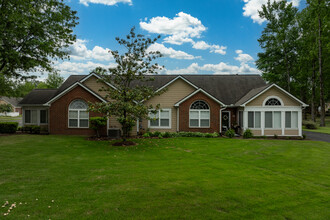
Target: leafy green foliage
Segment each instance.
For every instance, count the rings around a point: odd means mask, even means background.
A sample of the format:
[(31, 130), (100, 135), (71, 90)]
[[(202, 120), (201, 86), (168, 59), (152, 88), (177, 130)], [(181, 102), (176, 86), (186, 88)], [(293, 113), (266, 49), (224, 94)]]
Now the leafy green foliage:
[(51, 88), (54, 89), (59, 88), (62, 84), (64, 80), (64, 78), (60, 76), (60, 74), (56, 72), (52, 73), (49, 73), (45, 83), (47, 87), (47, 88)]
[(96, 133), (97, 137), (100, 137), (99, 132), (99, 130), (103, 127), (107, 125), (107, 118), (105, 117), (91, 117), (90, 120), (90, 126)]
[(243, 134), (243, 138), (247, 138), (245, 139), (249, 138), (252, 138), (253, 136), (253, 134), (251, 130), (250, 129), (246, 129)]
[(311, 121), (304, 121), (303, 124), (307, 129), (317, 129), (317, 126), (315, 122)]
[[(2, 0), (0, 4), (1, 17), (0, 28), (0, 78), (4, 77), (10, 81), (18, 79), (26, 79), (28, 74), (35, 71), (45, 71), (49, 72), (53, 71), (52, 63), (54, 59), (63, 59), (68, 57), (68, 51), (66, 48), (75, 41), (76, 37), (73, 33), (73, 28), (78, 24), (76, 15), (76, 11), (74, 11), (61, 0), (41, 0), (37, 1), (27, 0)], [(0, 89), (9, 82), (0, 81)]]
[(15, 133), (17, 130), (18, 126), (18, 122), (0, 122), (0, 133)]
[(13, 109), (12, 105), (8, 104), (0, 104), (0, 113), (5, 113), (5, 114), (13, 111)]
[(127, 51), (120, 55), (118, 51), (110, 51), (118, 65), (116, 67), (107, 69), (97, 68), (92, 72), (103, 76), (101, 81), (112, 85), (116, 88), (109, 87), (100, 89), (107, 92), (106, 98), (112, 101), (105, 103), (90, 103), (90, 111), (95, 111), (100, 112), (108, 116), (115, 116), (122, 127), (123, 133), (124, 142), (138, 119), (149, 119), (148, 115), (151, 110), (158, 109), (159, 106), (145, 105), (144, 102), (153, 97), (162, 93), (163, 91), (159, 92), (155, 92), (151, 87), (142, 85), (139, 83), (154, 80), (150, 77), (145, 76), (149, 74), (156, 74), (162, 67), (152, 61), (161, 56), (160, 52), (148, 52), (147, 48), (155, 42), (159, 37), (153, 39), (147, 38), (139, 34), (135, 34), (135, 28), (132, 28), (130, 32), (125, 39), (116, 38), (117, 42), (125, 47)]
[(22, 131), (25, 132), (27, 132), (33, 134), (40, 134), (41, 130), (42, 130), (41, 127), (42, 126), (34, 125), (24, 125), (26, 126), (22, 127)]
[(232, 129), (230, 129), (225, 132), (225, 136), (230, 137), (228, 138), (233, 138), (235, 135), (235, 131)]

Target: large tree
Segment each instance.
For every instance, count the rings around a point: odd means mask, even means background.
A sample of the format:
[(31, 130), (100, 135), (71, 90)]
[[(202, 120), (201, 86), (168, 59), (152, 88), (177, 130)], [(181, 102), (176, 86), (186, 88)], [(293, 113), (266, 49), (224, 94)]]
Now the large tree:
[(292, 6), (292, 3), (288, 3), (284, 0), (272, 2), (268, 0), (267, 4), (262, 6), (262, 10), (259, 13), (260, 17), (267, 20), (267, 24), (263, 31), (261, 36), (258, 40), (261, 47), (264, 51), (258, 54), (258, 59), (256, 62), (257, 67), (263, 72), (263, 76), (267, 81), (276, 83), (285, 88), (290, 92), (291, 88), (290, 87), (293, 76), (294, 65), (296, 62), (296, 50), (298, 34), (298, 29), (296, 20), (296, 16), (298, 9)]
[[(6, 78), (7, 81), (0, 81), (0, 83), (5, 83), (9, 80), (15, 80), (25, 78), (33, 71), (41, 72), (45, 71), (49, 72), (53, 70), (52, 63), (54, 59), (63, 59), (68, 57), (68, 52), (64, 49), (74, 42), (76, 37), (73, 33), (73, 29), (77, 24), (77, 20), (76, 11), (74, 11), (61, 0), (0, 0), (0, 78)], [(1, 87), (6, 85), (0, 84)]]
[(55, 89), (60, 87), (62, 84), (64, 80), (64, 79), (59, 73), (55, 72), (53, 73), (49, 73), (45, 83), (46, 83), (47, 88), (51, 88)]
[(145, 105), (145, 101), (161, 93), (155, 91), (149, 86), (147, 86), (145, 82), (154, 79), (151, 77), (146, 77), (146, 75), (155, 74), (163, 67), (154, 62), (155, 59), (162, 56), (159, 51), (153, 52), (147, 50), (149, 46), (153, 44), (160, 36), (153, 39), (147, 38), (142, 35), (134, 33), (136, 29), (132, 28), (129, 34), (124, 38), (116, 38), (117, 42), (125, 47), (126, 52), (120, 55), (118, 51), (110, 51), (114, 58), (117, 65), (116, 67), (107, 69), (97, 68), (94, 72), (103, 76), (101, 81), (109, 83), (116, 88), (109, 87), (100, 89), (107, 92), (106, 98), (111, 101), (104, 103), (90, 103), (90, 111), (95, 111), (100, 112), (110, 117), (116, 117), (122, 127), (123, 135), (123, 141), (126, 141), (133, 126), (136, 124), (137, 120), (149, 118), (148, 116), (149, 112), (158, 108), (160, 106)]

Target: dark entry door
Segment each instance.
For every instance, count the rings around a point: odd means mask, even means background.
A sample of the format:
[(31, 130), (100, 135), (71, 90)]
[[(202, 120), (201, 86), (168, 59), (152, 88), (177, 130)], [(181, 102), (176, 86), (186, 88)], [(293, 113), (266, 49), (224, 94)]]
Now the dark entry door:
[(230, 129), (230, 112), (228, 111), (223, 111), (222, 114), (222, 130), (225, 131), (229, 129)]

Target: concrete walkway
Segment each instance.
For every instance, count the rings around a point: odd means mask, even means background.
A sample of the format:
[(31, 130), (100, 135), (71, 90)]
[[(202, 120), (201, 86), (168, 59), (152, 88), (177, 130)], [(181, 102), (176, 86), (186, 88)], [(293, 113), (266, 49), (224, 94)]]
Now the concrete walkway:
[(306, 135), (306, 139), (314, 140), (316, 141), (320, 141), (329, 142), (330, 144), (330, 134), (320, 133), (317, 132), (303, 131), (303, 135), (304, 134)]

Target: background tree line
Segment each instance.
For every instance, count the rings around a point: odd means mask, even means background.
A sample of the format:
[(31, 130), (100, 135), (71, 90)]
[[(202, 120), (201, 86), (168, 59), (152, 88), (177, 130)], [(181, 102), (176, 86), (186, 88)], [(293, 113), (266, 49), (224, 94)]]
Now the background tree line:
[(307, 0), (305, 8), (300, 11), (284, 0), (274, 2), (269, 0), (267, 4), (263, 5), (259, 13), (260, 17), (267, 20), (267, 24), (258, 40), (263, 52), (258, 53), (258, 59), (256, 62), (258, 69), (262, 71), (263, 78), (271, 83), (277, 84), (310, 105), (312, 119), (314, 122), (320, 105), (320, 126), (325, 126), (325, 102), (329, 100), (330, 96), (330, 63), (329, 57), (330, 45), (329, 41), (330, 33), (330, 0)]

